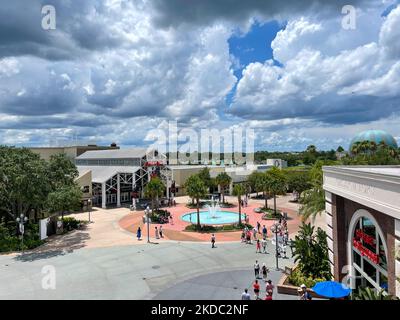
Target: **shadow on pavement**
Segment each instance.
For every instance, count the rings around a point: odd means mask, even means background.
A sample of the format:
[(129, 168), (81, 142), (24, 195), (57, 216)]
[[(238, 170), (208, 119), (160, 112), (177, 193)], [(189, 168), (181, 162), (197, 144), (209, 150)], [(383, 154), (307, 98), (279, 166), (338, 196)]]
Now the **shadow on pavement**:
[(84, 247), (85, 247), (85, 243), (90, 237), (88, 232), (84, 229), (80, 230), (76, 230), (63, 235), (57, 235), (50, 238), (47, 243), (37, 248), (19, 255), (13, 258), (18, 261), (27, 262), (39, 260), (52, 258), (58, 256), (62, 256)]

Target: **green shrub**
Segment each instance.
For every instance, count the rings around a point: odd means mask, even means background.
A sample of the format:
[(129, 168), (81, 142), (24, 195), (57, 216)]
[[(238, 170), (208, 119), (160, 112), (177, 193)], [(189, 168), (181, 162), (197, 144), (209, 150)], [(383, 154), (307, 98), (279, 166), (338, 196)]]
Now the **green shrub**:
[(0, 252), (6, 252), (19, 251), (34, 248), (44, 243), (39, 238), (39, 225), (31, 223), (25, 225), (25, 231), (23, 245), (22, 244), (21, 237), (16, 234), (17, 227), (16, 223), (10, 222), (8, 223), (0, 222)]
[(328, 279), (322, 278), (314, 278), (311, 276), (307, 276), (303, 274), (299, 268), (295, 268), (288, 278), (289, 282), (293, 285), (298, 287), (303, 284), (304, 284), (309, 288), (313, 287), (317, 282), (325, 281)]
[(63, 221), (63, 228), (64, 232), (66, 232), (77, 229), (80, 227), (83, 222), (72, 217), (65, 217)]

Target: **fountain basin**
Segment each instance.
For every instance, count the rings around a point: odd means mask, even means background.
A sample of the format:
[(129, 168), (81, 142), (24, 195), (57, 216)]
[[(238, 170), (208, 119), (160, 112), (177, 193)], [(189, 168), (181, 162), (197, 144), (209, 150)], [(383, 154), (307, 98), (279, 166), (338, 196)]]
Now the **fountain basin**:
[[(206, 225), (218, 225), (238, 223), (239, 217), (239, 213), (237, 212), (226, 211), (220, 210), (216, 210), (211, 215), (209, 211), (200, 211), (200, 223)], [(183, 221), (195, 224), (197, 223), (197, 211), (191, 212), (183, 215), (181, 218)], [(245, 222), (245, 216), (246, 215), (242, 214), (242, 221)]]

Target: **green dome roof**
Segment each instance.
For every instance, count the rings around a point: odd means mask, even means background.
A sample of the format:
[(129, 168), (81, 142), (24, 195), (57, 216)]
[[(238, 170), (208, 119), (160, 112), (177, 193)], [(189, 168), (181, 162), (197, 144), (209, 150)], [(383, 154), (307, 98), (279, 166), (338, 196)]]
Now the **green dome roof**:
[(396, 141), (393, 136), (384, 131), (380, 130), (368, 130), (362, 132), (358, 134), (352, 139), (349, 147), (349, 151), (351, 151), (353, 144), (357, 142), (368, 141), (372, 141), (378, 144), (383, 141), (385, 144), (394, 148), (398, 148), (397, 142)]

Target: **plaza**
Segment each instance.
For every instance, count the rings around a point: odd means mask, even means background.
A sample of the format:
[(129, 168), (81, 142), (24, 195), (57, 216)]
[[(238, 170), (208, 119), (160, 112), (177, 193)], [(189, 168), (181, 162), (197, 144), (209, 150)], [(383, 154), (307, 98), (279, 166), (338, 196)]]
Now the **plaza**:
[[(251, 286), (254, 279), (253, 265), (255, 260), (266, 264), (271, 271), (269, 277), (275, 284), (283, 273), (275, 270), (275, 246), (268, 241), (268, 254), (255, 253), (255, 246), (241, 243), (238, 232), (234, 232), (229, 236), (217, 234), (217, 248), (211, 249), (208, 237), (193, 239), (184, 237), (180, 240), (168, 240), (168, 227), (165, 226), (166, 238), (157, 240), (152, 234), (150, 245), (145, 240), (137, 241), (135, 233), (121, 227), (121, 222), (128, 217), (141, 217), (143, 212), (130, 212), (127, 208), (103, 209), (99, 208), (92, 212), (93, 223), (84, 228), (65, 235), (52, 237), (45, 245), (29, 252), (4, 255), (0, 255), (0, 299), (187, 299), (223, 299), (238, 300), (245, 287), (251, 292)], [(56, 274), (56, 289), (42, 289), (42, 282), (45, 275), (42, 271), (45, 266), (53, 266)], [(280, 268), (293, 265), (292, 258), (278, 260)], [(296, 297), (277, 294), (275, 289), (274, 299), (292, 299)], [(85, 219), (87, 212), (76, 214), (77, 218)], [(283, 205), (287, 201), (283, 199), (278, 203)]]

